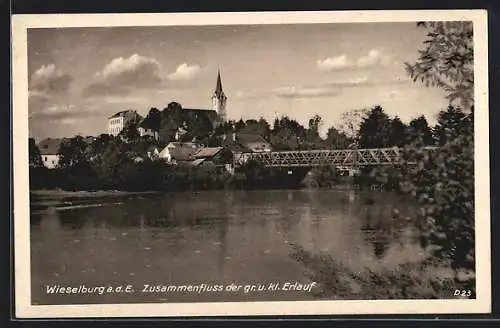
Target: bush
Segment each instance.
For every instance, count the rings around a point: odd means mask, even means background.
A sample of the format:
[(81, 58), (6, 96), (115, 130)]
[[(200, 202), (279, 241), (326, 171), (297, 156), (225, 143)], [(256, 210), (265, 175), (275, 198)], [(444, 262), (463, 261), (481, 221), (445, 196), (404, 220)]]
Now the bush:
[(455, 271), (458, 279), (461, 271), (474, 271), (475, 267), (474, 236), (474, 162), (472, 125), (470, 128), (457, 137), (448, 142), (437, 151), (413, 150), (407, 150), (408, 159), (418, 162), (417, 166), (409, 166), (400, 174), (401, 187), (403, 191), (412, 195), (421, 205), (421, 214), (416, 223), (421, 231), (422, 246), (432, 248), (433, 255), (439, 260), (449, 262)]
[(466, 284), (458, 284), (452, 279), (429, 276), (429, 267), (424, 263), (408, 263), (400, 265), (396, 270), (384, 269), (378, 272), (368, 269), (359, 272), (349, 269), (328, 255), (324, 254), (313, 255), (296, 245), (290, 245), (292, 250), (292, 257), (304, 265), (307, 271), (305, 276), (317, 283), (319, 288), (314, 288), (314, 296), (321, 299), (433, 299), (454, 298), (453, 293), (455, 289), (468, 288)]

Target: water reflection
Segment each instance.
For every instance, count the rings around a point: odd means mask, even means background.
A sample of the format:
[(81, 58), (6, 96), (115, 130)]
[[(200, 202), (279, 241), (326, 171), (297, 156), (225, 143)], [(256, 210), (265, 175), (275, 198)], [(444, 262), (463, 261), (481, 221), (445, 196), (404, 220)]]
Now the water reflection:
[[(49, 302), (46, 295), (40, 292), (40, 286), (53, 281), (56, 274), (59, 282), (77, 283), (81, 281), (100, 283), (127, 281), (141, 284), (148, 280), (161, 283), (222, 281), (226, 283), (257, 281), (305, 281), (304, 268), (289, 256), (290, 252), (289, 244), (298, 244), (314, 252), (324, 252), (354, 268), (375, 265), (377, 260), (385, 258), (388, 252), (401, 244), (399, 231), (406, 229), (399, 218), (415, 209), (394, 196), (363, 192), (317, 191), (256, 191), (185, 193), (129, 198), (117, 204), (116, 200), (99, 199), (103, 206), (60, 210), (57, 206), (42, 206), (38, 203), (37, 212), (32, 212), (32, 257), (33, 295), (40, 303)], [(264, 295), (281, 299), (297, 299), (297, 295)], [(406, 258), (391, 255), (389, 260), (396, 263)], [(402, 212), (395, 216), (394, 207), (402, 208)]]

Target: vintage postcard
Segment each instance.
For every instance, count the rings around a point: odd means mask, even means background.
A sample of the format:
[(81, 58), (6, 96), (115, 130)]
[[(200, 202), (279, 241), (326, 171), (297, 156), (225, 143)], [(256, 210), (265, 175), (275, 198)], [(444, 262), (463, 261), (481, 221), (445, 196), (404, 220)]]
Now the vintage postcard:
[(406, 314), (488, 313), (491, 307), (487, 23), (486, 10), (453, 11), (270, 12), (84, 15), (13, 15), (13, 94), (15, 301), (17, 318), (147, 317), (273, 315)]

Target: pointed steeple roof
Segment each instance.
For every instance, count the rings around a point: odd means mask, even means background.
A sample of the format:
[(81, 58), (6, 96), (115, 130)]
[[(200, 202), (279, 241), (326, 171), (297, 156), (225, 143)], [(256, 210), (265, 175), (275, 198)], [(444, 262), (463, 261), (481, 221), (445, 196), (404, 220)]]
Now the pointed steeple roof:
[(223, 95), (224, 95), (223, 88), (222, 90), (222, 85), (220, 73), (220, 69), (218, 69), (218, 74), (217, 78), (216, 87), (214, 92), (215, 96), (219, 97)]

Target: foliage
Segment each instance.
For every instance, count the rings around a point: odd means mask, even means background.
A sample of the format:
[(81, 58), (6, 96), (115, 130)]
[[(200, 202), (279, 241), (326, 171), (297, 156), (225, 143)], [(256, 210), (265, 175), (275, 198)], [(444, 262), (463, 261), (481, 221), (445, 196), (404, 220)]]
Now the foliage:
[(466, 285), (458, 284), (451, 279), (428, 276), (427, 266), (423, 263), (408, 263), (400, 265), (397, 269), (384, 269), (380, 271), (376, 271), (366, 268), (360, 272), (352, 270), (325, 254), (313, 255), (297, 245), (290, 245), (292, 250), (292, 257), (304, 265), (307, 271), (306, 276), (320, 285), (314, 289), (314, 296), (321, 299), (433, 299), (454, 298), (453, 291), (460, 288), (466, 288)]
[(444, 89), (450, 102), (458, 99), (464, 107), (471, 109), (471, 113), (467, 115), (460, 108), (451, 105), (438, 115), (438, 123), (433, 131), (440, 147), (439, 151), (429, 153), (422, 150), (408, 150), (404, 153), (408, 160), (417, 162), (418, 166), (408, 166), (401, 176), (401, 185), (403, 190), (411, 194), (421, 205), (422, 217), (416, 222), (421, 232), (421, 244), (431, 249), (436, 260), (449, 262), (455, 271), (455, 280), (466, 280), (473, 288), (475, 283), (474, 218), (474, 161), (473, 100), (473, 71), (472, 24), (468, 22), (420, 23), (432, 30), (427, 34), (426, 49), (419, 52), (420, 56), (414, 65), (406, 64), (409, 75), (415, 80), (420, 80)]
[(405, 67), (408, 73), (413, 80), (422, 82), (427, 86), (434, 86), (446, 91), (446, 98), (451, 102), (458, 101), (461, 106), (468, 109), (473, 103), (474, 90), (473, 53), (473, 27), (472, 22), (461, 21), (459, 22), (426, 22), (418, 23), (419, 26), (428, 29), (424, 43), (424, 49), (419, 50), (419, 59), (413, 64), (406, 63)]
[(242, 127), (239, 123), (239, 128), (238, 133), (254, 134), (262, 136), (265, 140), (269, 140), (271, 129), (269, 124), (262, 116), (259, 120), (251, 119), (245, 121), (245, 125), (243, 126)]
[(340, 129), (346, 136), (355, 142), (357, 142), (359, 137), (359, 128), (361, 123), (368, 113), (368, 109), (355, 109), (342, 113), (341, 117), (342, 123)]
[(89, 164), (89, 158), (87, 150), (88, 145), (85, 139), (81, 136), (76, 136), (76, 137), (64, 140), (61, 144), (59, 150), (60, 156), (58, 165), (62, 168), (76, 167), (80, 167)]
[(326, 146), (331, 149), (346, 149), (353, 141), (342, 132), (333, 127), (332, 127), (328, 129), (326, 138), (325, 143)]
[(129, 142), (133, 142), (139, 139), (140, 135), (138, 131), (138, 124), (139, 123), (134, 120), (130, 120), (132, 121), (127, 122), (123, 129), (120, 131), (119, 136), (120, 137)]
[(162, 116), (161, 111), (156, 108), (151, 108), (146, 117), (144, 120), (144, 124), (150, 129), (152, 129), (155, 131), (159, 131), (161, 126), (161, 122)]
[(381, 106), (374, 106), (362, 120), (359, 129), (359, 146), (362, 148), (381, 148), (390, 146), (391, 136), (391, 122), (389, 116), (384, 111)]
[(409, 126), (407, 137), (407, 144), (417, 143), (423, 146), (430, 146), (435, 144), (432, 128), (430, 128), (425, 116), (422, 115), (410, 121)]
[(421, 205), (423, 215), (417, 223), (422, 232), (422, 245), (431, 247), (436, 258), (449, 261), (458, 274), (459, 269), (474, 270), (474, 161), (473, 144), (474, 138), (472, 121), (468, 116), (463, 118), (462, 123), (456, 126), (456, 130), (449, 134), (457, 136), (441, 146), (439, 151), (430, 152), (423, 150), (410, 150), (406, 151), (407, 160), (417, 162), (418, 166), (408, 166), (402, 171), (401, 184), (404, 191), (413, 195)]
[(441, 111), (438, 115), (438, 122), (434, 129), (434, 134), (439, 146), (442, 146), (467, 132), (472, 128), (472, 119), (473, 121), (472, 113), (467, 114), (463, 112), (461, 108), (455, 106), (449, 105), (445, 111)]
[(39, 148), (36, 144), (35, 140), (33, 138), (29, 138), (28, 141), (29, 161), (29, 166), (32, 167), (42, 167), (43, 165), (42, 159)]
[(394, 146), (401, 147), (405, 145), (407, 138), (407, 127), (401, 120), (397, 115), (396, 117), (395, 117), (391, 120), (389, 128), (390, 133), (388, 142), (390, 146)]

